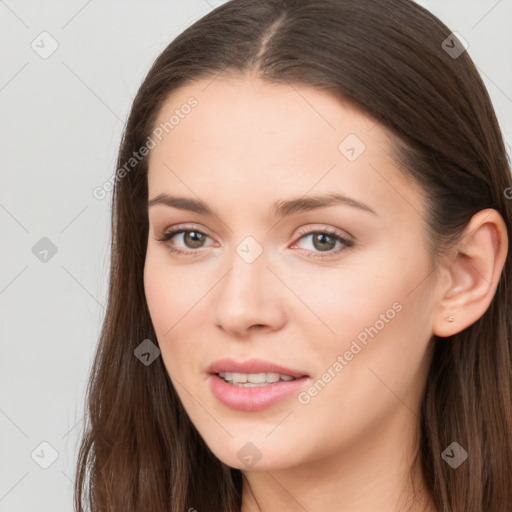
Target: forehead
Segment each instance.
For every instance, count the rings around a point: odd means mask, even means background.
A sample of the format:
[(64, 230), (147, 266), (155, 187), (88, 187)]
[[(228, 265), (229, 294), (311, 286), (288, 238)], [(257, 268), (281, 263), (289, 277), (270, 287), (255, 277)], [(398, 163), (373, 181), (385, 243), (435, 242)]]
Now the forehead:
[(166, 191), (194, 193), (213, 205), (226, 201), (250, 201), (251, 197), (268, 197), (268, 202), (284, 197), (324, 192), (346, 193), (398, 214), (413, 207), (421, 211), (421, 199), (410, 181), (398, 171), (391, 158), (391, 147), (386, 130), (372, 119), (328, 92), (309, 86), (293, 84), (272, 84), (253, 77), (230, 78), (212, 77), (188, 85), (172, 94), (161, 109), (154, 128), (161, 131), (161, 140), (155, 139), (156, 145), (150, 152), (148, 179), (149, 198)]
[[(179, 115), (181, 110), (189, 112), (177, 119), (175, 115), (173, 124), (162, 137), (177, 150), (184, 139), (190, 146), (201, 144), (201, 149), (218, 153), (214, 150), (233, 153), (237, 150), (247, 157), (256, 156), (260, 159), (287, 155), (288, 159), (298, 152), (297, 143), (307, 142), (301, 148), (301, 153), (316, 149), (319, 143), (337, 156), (339, 143), (344, 135), (351, 133), (363, 137), (371, 132), (375, 143), (385, 144), (386, 138), (383, 130), (379, 129), (374, 121), (344, 104), (330, 93), (308, 86), (293, 84), (287, 85), (273, 84), (254, 77), (225, 78), (204, 79), (173, 92), (160, 111), (156, 125), (165, 126), (175, 112)], [(186, 106), (192, 97), (198, 103), (191, 109)], [(266, 147), (259, 146), (263, 141)]]

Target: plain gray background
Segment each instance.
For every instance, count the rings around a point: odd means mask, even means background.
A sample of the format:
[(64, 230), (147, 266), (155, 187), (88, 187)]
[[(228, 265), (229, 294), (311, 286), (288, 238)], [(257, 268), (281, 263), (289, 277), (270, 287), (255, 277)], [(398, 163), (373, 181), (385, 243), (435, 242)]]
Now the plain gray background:
[[(177, 34), (223, 1), (201, 0), (188, 1), (78, 0), (55, 2), (0, 0), (2, 63), (0, 71), (1, 136), (0, 141), (1, 182), (0, 207), (2, 262), (0, 273), (1, 342), (0, 371), (0, 512), (48, 512), (73, 511), (72, 491), (76, 453), (86, 382), (102, 321), (108, 280), (110, 197), (99, 201), (91, 193), (112, 175), (122, 128), (138, 86), (155, 58)], [(420, 2), (468, 41), (468, 49), (488, 88), (510, 151), (512, 128), (512, 0), (426, 0)], [(45, 55), (58, 45), (52, 55)]]

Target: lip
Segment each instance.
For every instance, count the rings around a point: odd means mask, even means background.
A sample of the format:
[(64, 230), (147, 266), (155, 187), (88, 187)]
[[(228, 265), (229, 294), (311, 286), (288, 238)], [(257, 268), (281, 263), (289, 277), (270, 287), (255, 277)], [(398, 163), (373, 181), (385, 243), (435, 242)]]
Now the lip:
[(215, 374), (211, 374), (208, 378), (211, 392), (221, 403), (230, 408), (236, 410), (250, 412), (261, 411), (268, 408), (291, 395), (298, 395), (309, 380), (309, 377), (301, 377), (291, 381), (282, 381), (255, 387), (246, 387), (233, 385), (228, 383), (222, 378)]
[(225, 358), (220, 360), (216, 361), (207, 368), (207, 372), (210, 374), (217, 374), (220, 372), (232, 372), (249, 374), (252, 373), (278, 373), (291, 376), (298, 379), (302, 377), (308, 377), (309, 375), (305, 372), (298, 370), (288, 368), (272, 362), (259, 359), (251, 359), (244, 361), (239, 361), (229, 358)]
[[(253, 412), (264, 410), (292, 395), (297, 395), (310, 379), (308, 375), (301, 371), (288, 368), (278, 364), (263, 360), (255, 359), (239, 362), (232, 359), (222, 359), (209, 366), (207, 370), (209, 374), (208, 381), (212, 394), (224, 405), (235, 410)], [(293, 381), (281, 381), (255, 387), (247, 387), (230, 384), (216, 374), (220, 372), (253, 373), (278, 373), (295, 377)]]

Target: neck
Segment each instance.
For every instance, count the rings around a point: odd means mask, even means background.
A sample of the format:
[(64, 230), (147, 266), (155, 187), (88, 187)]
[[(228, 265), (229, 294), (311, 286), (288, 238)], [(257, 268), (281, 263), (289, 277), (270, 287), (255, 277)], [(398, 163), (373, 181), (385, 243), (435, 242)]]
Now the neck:
[(370, 435), (361, 432), (360, 438), (332, 451), (330, 455), (295, 467), (275, 470), (244, 472), (241, 512), (301, 511), (316, 512), (366, 512), (373, 509), (382, 512), (437, 512), (431, 494), (426, 488), (421, 470), (419, 458), (415, 458), (418, 444), (418, 419), (407, 407), (402, 407), (396, 415)]

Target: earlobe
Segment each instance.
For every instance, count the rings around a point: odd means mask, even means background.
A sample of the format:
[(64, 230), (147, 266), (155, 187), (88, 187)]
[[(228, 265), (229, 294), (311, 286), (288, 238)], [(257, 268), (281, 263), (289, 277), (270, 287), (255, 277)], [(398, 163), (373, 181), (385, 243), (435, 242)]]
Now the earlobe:
[(441, 288), (441, 294), (433, 327), (433, 333), (440, 337), (448, 337), (460, 332), (474, 323), (486, 312), (494, 296), (501, 275), (508, 251), (508, 239), (506, 225), (501, 215), (495, 209), (486, 209), (478, 212), (472, 217), (465, 229), (460, 242), (455, 249), (455, 255), (443, 270), (448, 273), (447, 285)]

